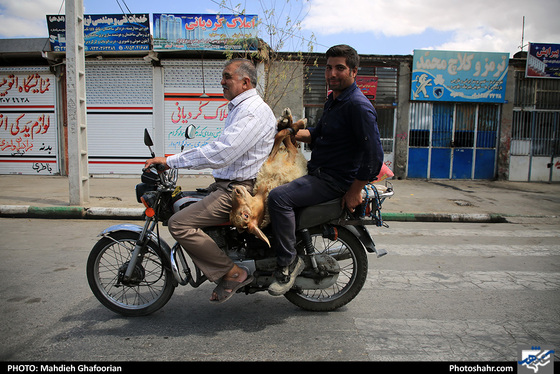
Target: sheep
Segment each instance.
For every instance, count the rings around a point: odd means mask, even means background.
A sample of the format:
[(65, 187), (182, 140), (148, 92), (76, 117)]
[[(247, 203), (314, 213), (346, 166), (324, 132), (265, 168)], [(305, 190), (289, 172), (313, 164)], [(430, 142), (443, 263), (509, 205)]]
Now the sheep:
[(232, 194), (232, 209), (230, 213), (230, 222), (240, 231), (246, 230), (266, 242), (270, 248), (270, 242), (261, 229), (269, 224), (268, 210), (266, 203), (269, 192), (274, 188), (307, 174), (307, 162), (303, 155), (298, 149), (296, 145), (295, 135), (299, 129), (305, 128), (308, 119), (302, 119), (294, 123), (290, 108), (285, 108), (277, 124), (278, 131), (271, 153), (259, 171), (255, 183), (253, 196), (242, 186), (235, 187)]

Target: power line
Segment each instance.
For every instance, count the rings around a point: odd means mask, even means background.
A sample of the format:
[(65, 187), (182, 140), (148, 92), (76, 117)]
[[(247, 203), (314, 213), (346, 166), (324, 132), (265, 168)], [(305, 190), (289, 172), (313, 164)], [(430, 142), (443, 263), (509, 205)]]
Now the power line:
[[(128, 12), (129, 15), (131, 12), (128, 6), (125, 1), (126, 0), (120, 0), (123, 4), (124, 5)], [(120, 3), (119, 4), (119, 0), (114, 0), (118, 3), (117, 4), (121, 10), (122, 13), (125, 14), (127, 13), (123, 10), (123, 9)]]

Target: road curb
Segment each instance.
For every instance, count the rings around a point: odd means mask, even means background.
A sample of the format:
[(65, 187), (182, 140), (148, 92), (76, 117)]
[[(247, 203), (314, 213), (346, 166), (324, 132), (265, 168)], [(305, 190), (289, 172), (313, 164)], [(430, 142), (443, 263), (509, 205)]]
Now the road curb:
[(54, 206), (42, 207), (19, 205), (0, 205), (0, 217), (17, 218), (34, 218), (57, 219), (142, 219), (144, 211), (142, 208), (118, 208), (92, 207), (88, 208), (76, 206), (52, 207)]
[[(144, 209), (140, 208), (81, 207), (77, 206), (45, 207), (41, 207), (21, 205), (0, 205), (0, 217), (21, 218), (71, 219), (143, 219)], [(436, 222), (461, 222), (500, 223), (507, 222), (506, 216), (499, 214), (484, 214), (432, 213), (395, 213), (387, 212), (382, 215), (384, 221)]]
[(392, 213), (388, 212), (382, 214), (383, 221), (400, 221), (423, 222), (463, 222), (496, 223), (502, 223), (507, 222), (506, 216), (499, 214), (488, 214), (484, 213), (476, 214), (442, 213)]
[(142, 219), (144, 214), (145, 208), (114, 208), (94, 207), (90, 207), (92, 208), (87, 208), (85, 213), (87, 218), (106, 219)]

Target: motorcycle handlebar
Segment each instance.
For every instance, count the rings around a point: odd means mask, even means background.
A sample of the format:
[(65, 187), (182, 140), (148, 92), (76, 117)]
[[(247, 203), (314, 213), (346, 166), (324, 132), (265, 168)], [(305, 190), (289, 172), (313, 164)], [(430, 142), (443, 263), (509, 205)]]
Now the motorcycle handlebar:
[(178, 169), (173, 169), (167, 168), (163, 165), (159, 164), (153, 164), (148, 167), (141, 170), (145, 173), (147, 172), (151, 173), (151, 169), (154, 169), (158, 171), (157, 174), (162, 185), (168, 188), (175, 187), (178, 177)]
[(145, 172), (151, 170), (149, 169), (154, 169), (159, 172), (162, 172), (166, 170), (165, 166), (161, 164), (153, 164), (146, 168), (142, 168), (142, 171)]

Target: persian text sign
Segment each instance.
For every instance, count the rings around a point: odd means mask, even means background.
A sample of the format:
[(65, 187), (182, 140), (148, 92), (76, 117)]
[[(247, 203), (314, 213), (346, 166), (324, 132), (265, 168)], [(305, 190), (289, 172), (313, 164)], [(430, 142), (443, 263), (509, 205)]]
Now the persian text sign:
[(367, 97), (374, 100), (376, 97), (378, 81), (378, 77), (374, 76), (361, 76), (357, 75), (356, 78), (356, 84), (364, 94)]
[(257, 15), (234, 15), (182, 14), (153, 14), (154, 36), (153, 48), (157, 51), (174, 50), (233, 50), (237, 51), (256, 50), (258, 46), (257, 31), (256, 27), (258, 19)]
[[(112, 15), (84, 15), (84, 38), (85, 50), (90, 52), (109, 51), (127, 51), (150, 50), (150, 42), (149, 14), (116, 14)], [(46, 15), (49, 32), (49, 38), (51, 45), (51, 49), (56, 52), (66, 51), (66, 30), (65, 15)]]
[(503, 53), (450, 51), (414, 50), (411, 89), (411, 100), (432, 101), (473, 102), (483, 102), (504, 103), (505, 95), (509, 54)]
[[(165, 99), (165, 130), (166, 134), (165, 143), (165, 151), (166, 155), (178, 153), (182, 145), (185, 150), (199, 147), (215, 141), (222, 131), (228, 114), (228, 101), (213, 94), (211, 97), (205, 99), (190, 97), (179, 98), (175, 97)], [(196, 125), (196, 133), (193, 139), (185, 139), (184, 133), (185, 129), (190, 124)]]
[(57, 131), (55, 111), (54, 75), (47, 71), (39, 69), (35, 71), (29, 67), (26, 71), (15, 72), (5, 68), (0, 70), (0, 174), (32, 174), (41, 173), (52, 174), (58, 172), (57, 159)]
[(527, 57), (526, 74), (527, 77), (538, 78), (560, 78), (560, 44), (529, 43), (529, 49)]

